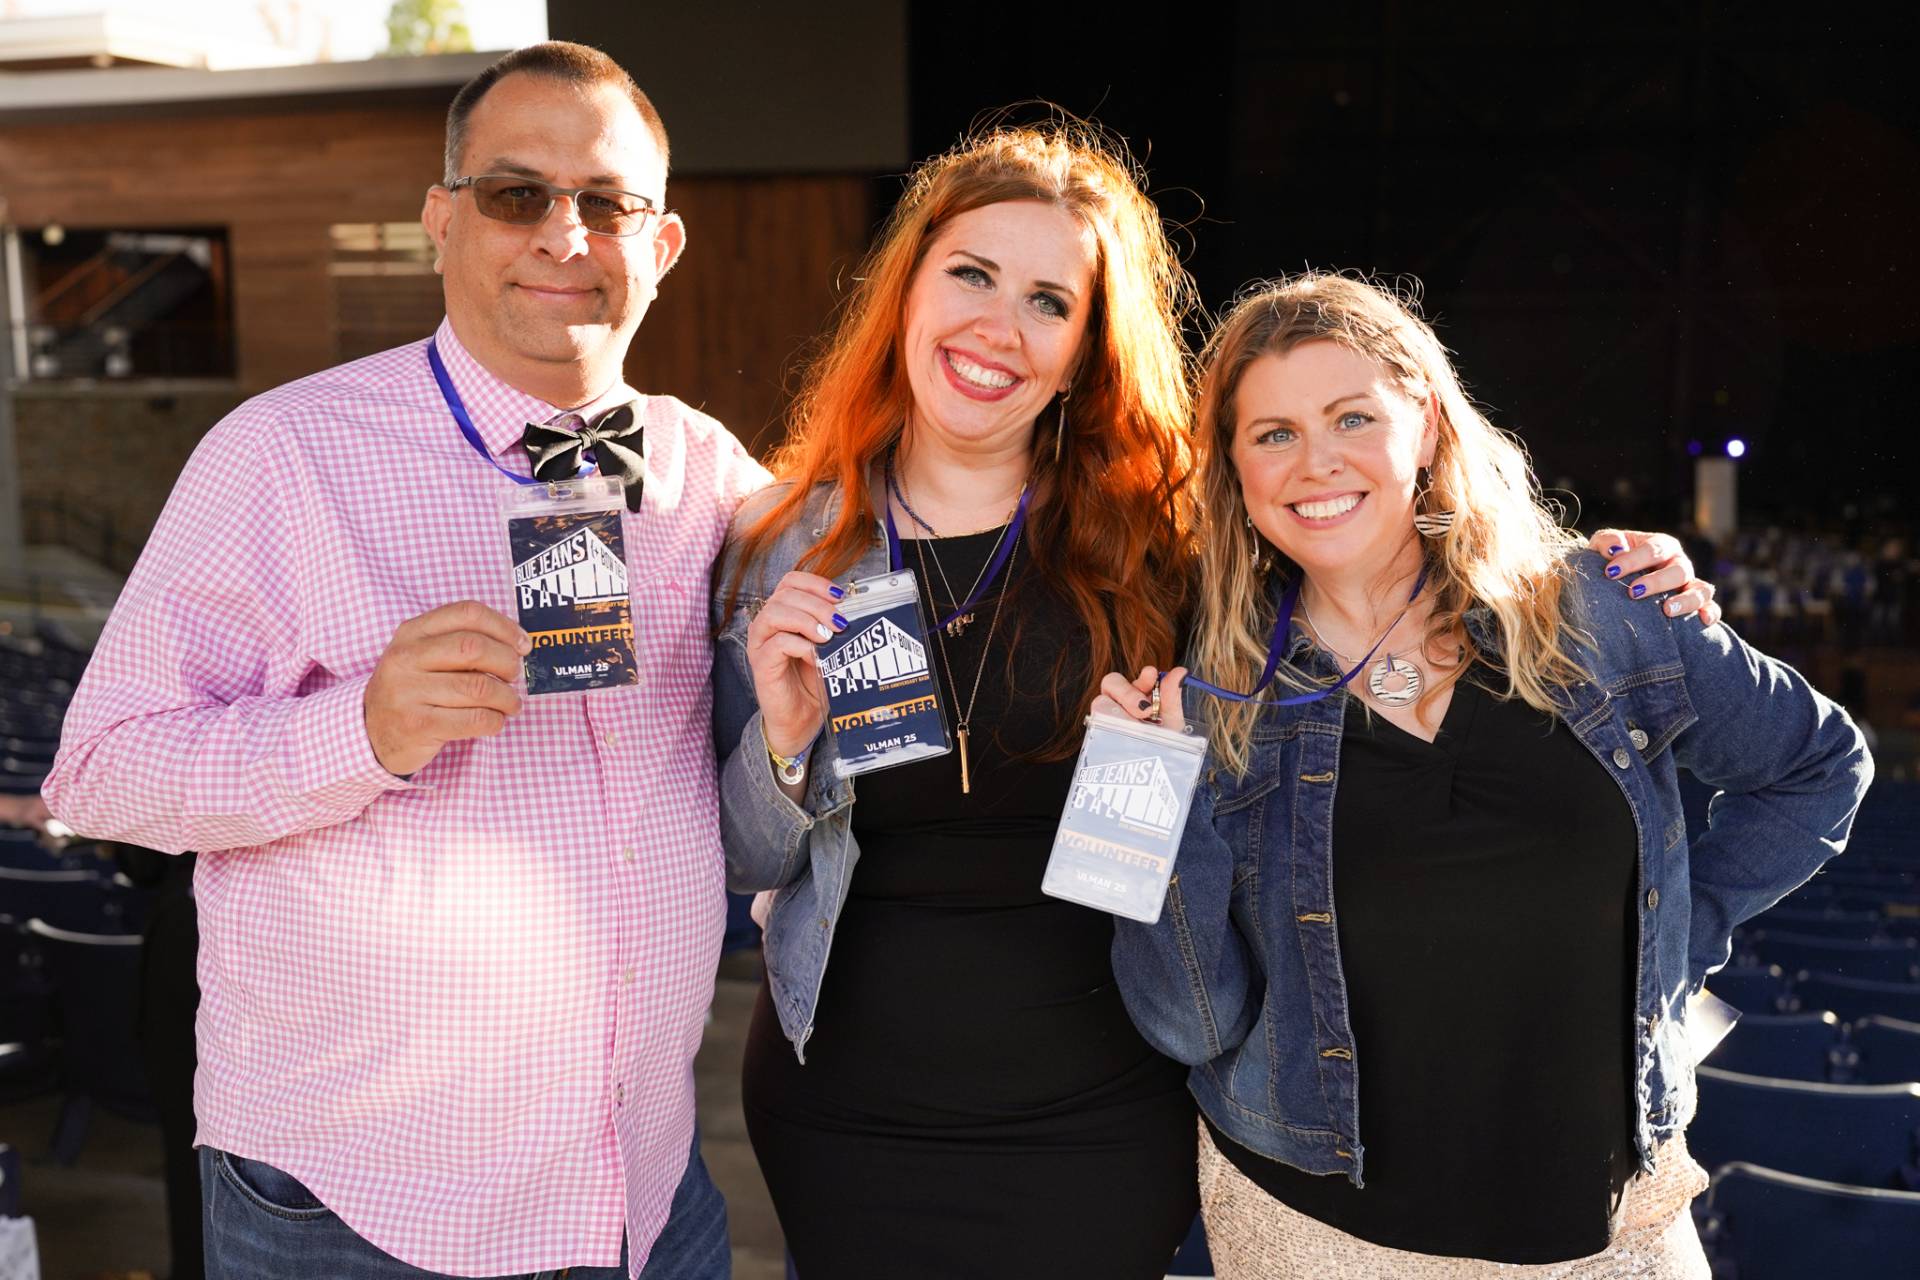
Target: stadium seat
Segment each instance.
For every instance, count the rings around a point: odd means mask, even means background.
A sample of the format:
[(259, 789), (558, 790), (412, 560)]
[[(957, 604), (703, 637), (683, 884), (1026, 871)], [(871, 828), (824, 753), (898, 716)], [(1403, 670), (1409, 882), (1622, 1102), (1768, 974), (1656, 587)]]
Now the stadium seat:
[(1890, 982), (1920, 982), (1920, 943), (1912, 939), (1854, 940), (1764, 930), (1751, 934), (1745, 941), (1763, 963), (1777, 965), (1787, 972), (1812, 971), (1838, 976)]
[(1832, 1010), (1844, 1021), (1851, 1022), (1878, 1014), (1910, 1021), (1920, 1021), (1920, 983), (1897, 983), (1844, 977), (1820, 973), (1802, 973), (1794, 981), (1794, 995), (1805, 1007)]
[(1855, 1083), (1892, 1084), (1920, 1081), (1920, 1023), (1874, 1015), (1854, 1023), (1849, 1029), (1849, 1040), (1857, 1059), (1853, 1068)]
[(13, 918), (18, 924), (37, 917), (55, 926), (85, 932), (124, 932), (128, 891), (90, 870), (62, 871), (29, 871), (0, 868), (0, 913)]
[(1716, 1068), (1743, 1074), (1802, 1081), (1828, 1082), (1833, 1079), (1836, 1056), (1843, 1042), (1843, 1026), (1834, 1014), (1822, 1011), (1782, 1015), (1744, 1015), (1705, 1061)]
[(1740, 1280), (1912, 1280), (1920, 1253), (1920, 1192), (1861, 1188), (1784, 1173), (1738, 1161), (1723, 1167), (1714, 1175), (1702, 1237), (1720, 1277), (1729, 1263)]
[[(56, 851), (45, 846), (33, 832), (7, 829), (0, 829), (0, 869), (35, 871), (67, 871), (88, 869), (81, 856), (72, 850)], [(0, 903), (0, 912), (7, 912), (6, 903)]]
[(1709, 1171), (1736, 1160), (1855, 1186), (1911, 1190), (1920, 1177), (1915, 1143), (1920, 1142), (1920, 1085), (1834, 1085), (1749, 1076), (1703, 1065), (1698, 1071), (1698, 1110), (1687, 1134), (1690, 1151)]
[(1784, 971), (1777, 966), (1743, 966), (1729, 965), (1707, 977), (1706, 986), (1715, 995), (1747, 1014), (1768, 1014), (1793, 1011), (1783, 1006), (1788, 984)]
[(1883, 922), (1880, 916), (1871, 912), (1845, 912), (1797, 909), (1777, 906), (1747, 922), (1745, 929), (1749, 941), (1758, 932), (1786, 932), (1802, 936), (1866, 940), (1883, 933)]
[(66, 1098), (53, 1142), (53, 1155), (61, 1164), (71, 1164), (79, 1154), (93, 1105), (136, 1119), (155, 1119), (136, 1041), (136, 1019), (142, 943), (138, 936), (83, 933), (59, 929), (35, 919), (26, 930), (41, 949), (53, 995), (60, 1049), (60, 1071)]

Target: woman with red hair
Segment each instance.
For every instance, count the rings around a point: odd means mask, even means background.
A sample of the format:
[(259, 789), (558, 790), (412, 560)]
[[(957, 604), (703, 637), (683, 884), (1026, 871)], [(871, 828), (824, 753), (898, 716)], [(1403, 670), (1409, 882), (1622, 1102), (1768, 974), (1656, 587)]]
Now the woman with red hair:
[[(923, 165), (880, 238), (807, 381), (773, 471), (784, 480), (742, 507), (718, 592), (717, 723), (724, 763), (722, 817), (732, 888), (777, 891), (766, 926), (767, 975), (746, 1049), (744, 1092), (749, 1131), (801, 1276), (982, 1276), (1008, 1267), (1057, 1276), (1159, 1277), (1197, 1211), (1192, 1106), (1180, 1068), (1152, 1050), (1132, 1027), (1112, 981), (1110, 917), (1043, 896), (1038, 886), (1071, 772), (1081, 716), (1101, 673), (1124, 660), (1172, 659), (1188, 578), (1188, 367), (1175, 327), (1190, 305), (1190, 283), (1126, 160), (1089, 128), (997, 130)], [(889, 515), (901, 563), (917, 572), (924, 613), (937, 621), (926, 644), (953, 732), (952, 753), (858, 777), (834, 776), (815, 646), (838, 632), (841, 587), (889, 568)]]

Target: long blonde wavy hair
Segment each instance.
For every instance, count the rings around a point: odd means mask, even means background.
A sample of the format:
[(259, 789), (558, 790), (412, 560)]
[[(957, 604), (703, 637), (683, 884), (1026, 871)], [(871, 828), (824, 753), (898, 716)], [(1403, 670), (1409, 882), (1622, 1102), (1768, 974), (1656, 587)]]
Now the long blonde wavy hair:
[[(1508, 695), (1546, 713), (1556, 708), (1552, 690), (1585, 677), (1568, 644), (1576, 633), (1561, 612), (1570, 550), (1581, 545), (1544, 504), (1524, 451), (1511, 435), (1493, 426), (1467, 396), (1444, 348), (1409, 299), (1369, 281), (1339, 274), (1307, 272), (1245, 290), (1212, 335), (1203, 354), (1195, 435), (1197, 496), (1207, 519), (1201, 552), (1200, 614), (1193, 647), (1197, 674), (1230, 688), (1250, 688), (1264, 667), (1276, 606), (1263, 578), (1269, 572), (1295, 577), (1301, 571), (1251, 529), (1231, 448), (1236, 431), (1235, 397), (1247, 369), (1262, 357), (1282, 355), (1307, 342), (1328, 340), (1377, 362), (1411, 400), (1437, 404), (1437, 437), (1422, 509), (1457, 513), (1451, 529), (1437, 538), (1420, 535), (1429, 572), (1426, 594), (1432, 605), (1423, 648), (1465, 646), (1458, 673), (1479, 653), (1462, 620), (1468, 608), (1485, 605), (1496, 618)], [(1223, 703), (1209, 730), (1219, 759), (1244, 774), (1259, 703)], [(1298, 689), (1316, 687), (1304, 674), (1283, 665), (1281, 674)], [(1446, 686), (1446, 679), (1431, 682), (1421, 703)]]

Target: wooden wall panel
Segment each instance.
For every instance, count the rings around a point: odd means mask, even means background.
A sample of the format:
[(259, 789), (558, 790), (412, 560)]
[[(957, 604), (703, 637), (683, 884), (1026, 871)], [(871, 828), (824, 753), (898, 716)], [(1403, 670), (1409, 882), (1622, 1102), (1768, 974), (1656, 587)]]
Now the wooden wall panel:
[(250, 390), (268, 387), (325, 367), (335, 359), (327, 267), (329, 225), (345, 221), (401, 221), (417, 217), (424, 191), (438, 174), (444, 113), (423, 107), (290, 111), (6, 126), (0, 133), (0, 195), (6, 199), (6, 222), (31, 227), (57, 222), (71, 227), (214, 226), (227, 228), (233, 267), (233, 301), (239, 381)]
[(687, 223), (688, 242), (680, 264), (666, 277), (629, 355), (629, 381), (638, 388), (675, 394), (714, 415), (761, 454), (780, 438), (781, 416), (796, 385), (797, 357), (816, 340), (857, 267), (874, 217), (868, 180), (848, 177), (702, 178), (669, 182), (669, 202)]
[[(338, 360), (334, 287), (327, 270), (332, 223), (413, 221), (440, 168), (444, 111), (436, 107), (361, 107), (326, 109), (251, 109), (242, 113), (0, 126), (0, 222), (29, 228), (59, 223), (72, 228), (223, 227), (229, 235), (238, 382), (234, 398), (325, 368)], [(780, 418), (792, 389), (794, 353), (818, 335), (865, 246), (875, 219), (871, 181), (861, 175), (721, 177), (704, 175), (671, 181), (668, 200), (688, 222), (690, 244), (682, 263), (665, 281), (629, 357), (629, 380), (642, 390), (674, 394), (714, 415), (762, 452), (778, 440)], [(183, 457), (208, 425), (179, 412), (154, 413), (144, 429), (126, 419), (143, 413), (144, 399), (114, 395), (115, 429), (153, 431), (166, 458)], [(144, 538), (156, 503), (101, 494), (130, 534)], [(170, 472), (145, 476), (158, 498), (175, 479)], [(20, 448), (48, 447), (45, 435), (23, 429)]]

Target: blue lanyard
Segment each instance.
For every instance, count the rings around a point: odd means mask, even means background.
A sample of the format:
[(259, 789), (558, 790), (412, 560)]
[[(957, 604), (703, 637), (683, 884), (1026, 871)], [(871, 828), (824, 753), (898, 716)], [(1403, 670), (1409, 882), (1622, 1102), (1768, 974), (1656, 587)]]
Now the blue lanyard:
[[(994, 557), (966, 600), (955, 608), (952, 614), (938, 622), (937, 627), (943, 628), (972, 611), (1003, 570), (1023, 529), (1032, 490), (1030, 482), (1023, 489), (1010, 525), (1002, 539)], [(888, 499), (884, 504), (884, 521), (889, 551), (890, 570), (897, 572), (903, 569), (903, 549), (891, 511), (892, 470), (890, 462), (887, 469)]]
[[(476, 452), (499, 472), (517, 484), (528, 485), (548, 483), (532, 476), (522, 476), (502, 466), (492, 455), (477, 430), (437, 351), (437, 340), (430, 340), (427, 352), (429, 363), (444, 400), (461, 433)], [(594, 467), (584, 462), (575, 477), (583, 477), (591, 473)]]
[[(1222, 688), (1190, 674), (1183, 683), (1221, 699), (1241, 702), (1254, 701), (1274, 680), (1303, 584), (1303, 578), (1291, 583), (1282, 599), (1271, 638), (1265, 667), (1259, 681), (1252, 690), (1243, 693)], [(1293, 706), (1313, 703), (1331, 696), (1352, 682), (1371, 660), (1392, 630), (1390, 626), (1361, 660), (1331, 687), (1282, 699), (1274, 699), (1262, 705), (1275, 706)], [(1423, 566), (1407, 602), (1409, 608), (1423, 589), (1429, 573), (1429, 566)], [(1401, 618), (1395, 618), (1395, 627)]]

